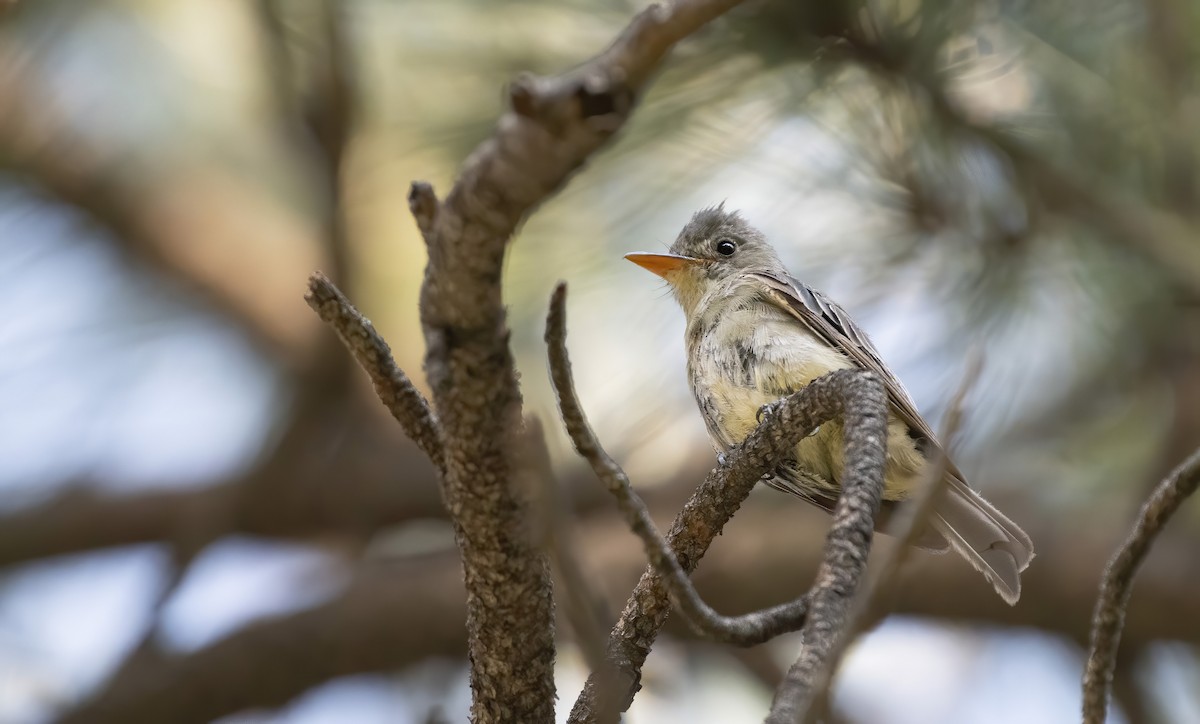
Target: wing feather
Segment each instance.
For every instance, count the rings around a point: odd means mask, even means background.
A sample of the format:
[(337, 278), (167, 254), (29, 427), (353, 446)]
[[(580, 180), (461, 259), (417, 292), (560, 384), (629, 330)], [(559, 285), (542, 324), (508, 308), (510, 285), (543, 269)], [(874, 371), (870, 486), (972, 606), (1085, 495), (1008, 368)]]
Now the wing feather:
[[(875, 372), (883, 380), (891, 406), (900, 419), (914, 432), (933, 445), (939, 444), (930, 426), (920, 414), (911, 396), (898, 379), (885, 364), (867, 335), (841, 306), (818, 291), (789, 276), (780, 277), (766, 272), (751, 272), (748, 274), (763, 284), (765, 297), (794, 316), (815, 335), (843, 353), (861, 368)], [(961, 474), (951, 461), (949, 468), (950, 473), (961, 478)]]
[[(1020, 595), (1019, 573), (1027, 567), (1034, 556), (1032, 542), (1023, 530), (970, 488), (958, 468), (948, 459), (948, 495), (939, 506), (933, 529), (918, 545), (944, 550), (946, 543), (957, 550), (990, 580), (1003, 598), (1012, 605)], [(841, 307), (821, 293), (786, 275), (781, 277), (762, 272), (751, 272), (750, 276), (763, 283), (765, 298), (789, 312), (815, 335), (843, 353), (861, 368), (875, 372), (883, 380), (892, 409), (907, 426), (931, 445), (940, 445), (929, 425), (919, 413), (909, 393), (885, 364), (867, 336)], [(815, 502), (822, 507), (829, 507), (830, 501), (823, 500)], [(938, 536), (945, 538), (939, 545)]]

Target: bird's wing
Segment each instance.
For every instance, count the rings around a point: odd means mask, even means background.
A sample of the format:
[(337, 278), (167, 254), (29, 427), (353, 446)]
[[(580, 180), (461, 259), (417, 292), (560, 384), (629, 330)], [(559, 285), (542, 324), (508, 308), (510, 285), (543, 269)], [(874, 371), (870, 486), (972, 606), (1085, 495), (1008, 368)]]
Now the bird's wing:
[[(920, 414), (912, 398), (894, 374), (889, 370), (865, 332), (859, 328), (847, 312), (823, 294), (789, 276), (778, 276), (764, 272), (752, 272), (748, 275), (762, 283), (765, 297), (793, 315), (815, 335), (843, 353), (861, 368), (875, 372), (883, 380), (890, 404), (899, 417), (914, 432), (927, 440), (929, 445), (939, 445), (929, 425)], [(951, 462), (948, 467), (951, 473), (961, 478), (961, 474)]]
[[(1006, 602), (1015, 603), (1020, 593), (1019, 573), (1027, 567), (1034, 556), (1032, 542), (1023, 530), (967, 486), (964, 478), (952, 461), (947, 460), (948, 483), (947, 492), (931, 519), (931, 530), (917, 545), (943, 551), (948, 546), (958, 551), (990, 581)], [(764, 286), (764, 297), (792, 314), (814, 334), (845, 354), (862, 368), (873, 371), (883, 379), (891, 407), (912, 432), (924, 438), (932, 447), (939, 444), (928, 424), (917, 411), (915, 403), (899, 381), (888, 369), (868, 338), (843, 309), (820, 293), (787, 276), (779, 277), (766, 273), (752, 273)]]

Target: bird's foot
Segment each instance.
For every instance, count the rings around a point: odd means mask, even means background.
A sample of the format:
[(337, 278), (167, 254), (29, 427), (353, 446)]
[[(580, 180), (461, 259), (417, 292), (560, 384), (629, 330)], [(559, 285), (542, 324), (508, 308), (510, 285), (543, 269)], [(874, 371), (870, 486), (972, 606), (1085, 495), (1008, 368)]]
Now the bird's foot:
[[(782, 403), (779, 400), (762, 406), (756, 411), (756, 423), (761, 425), (764, 417), (768, 413), (773, 412), (776, 407)], [(819, 432), (822, 426), (818, 425), (805, 437), (811, 437), (816, 436)]]

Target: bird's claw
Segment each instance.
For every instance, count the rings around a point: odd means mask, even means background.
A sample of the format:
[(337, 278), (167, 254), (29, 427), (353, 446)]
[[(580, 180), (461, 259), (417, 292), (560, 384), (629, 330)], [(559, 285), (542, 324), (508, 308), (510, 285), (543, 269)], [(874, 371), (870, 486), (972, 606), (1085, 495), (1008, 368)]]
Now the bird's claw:
[(725, 466), (727, 461), (727, 457), (725, 453), (719, 452), (717, 455), (717, 461), (720, 466)]
[(814, 437), (820, 432), (821, 426), (819, 425), (813, 429), (806, 437)]

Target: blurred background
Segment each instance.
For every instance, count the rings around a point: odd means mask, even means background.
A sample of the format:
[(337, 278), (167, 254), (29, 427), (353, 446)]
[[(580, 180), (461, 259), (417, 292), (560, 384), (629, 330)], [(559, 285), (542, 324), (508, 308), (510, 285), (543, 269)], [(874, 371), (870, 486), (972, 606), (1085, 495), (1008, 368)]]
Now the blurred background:
[[(642, 4), (615, 0), (5, 0), (0, 3), (0, 578), (0, 722), (33, 724), (106, 700), (120, 721), (325, 722), (464, 721), (469, 703), (460, 572), (431, 467), (383, 410), (359, 372), (301, 299), (309, 273), (327, 271), (387, 337), (400, 364), (422, 386), (423, 343), (416, 306), (425, 252), (404, 198), (417, 177), (447, 192), (459, 165), (503, 112), (502, 86), (518, 72), (557, 73), (585, 60), (612, 39)], [(624, 132), (520, 230), (506, 265), (505, 289), (527, 411), (543, 418), (559, 476), (573, 504), (573, 542), (614, 616), (645, 564), (639, 549), (558, 428), (541, 342), (546, 300), (557, 279), (570, 282), (569, 325), (579, 391), (596, 429), (666, 525), (714, 458), (685, 382), (681, 314), (659, 281), (620, 258), (626, 251), (663, 249), (696, 208), (724, 201), (767, 232), (795, 275), (830, 294), (856, 315), (936, 427), (974, 345), (987, 357), (954, 452), (972, 482), (1030, 532), (1038, 549), (1020, 604), (1010, 610), (968, 566), (949, 557), (913, 556), (888, 603), (895, 612), (851, 648), (828, 706), (842, 722), (1057, 722), (1075, 719), (1089, 618), (1101, 571), (1149, 489), (1200, 441), (1200, 40), (1200, 6), (1187, 0), (848, 0), (826, 3), (750, 2), (680, 46)], [(1192, 504), (1159, 541), (1134, 590), (1115, 688), (1114, 722), (1200, 721), (1200, 509)], [(759, 722), (798, 643), (791, 636), (745, 652), (699, 643), (678, 627), (656, 645), (628, 722)], [(697, 585), (719, 611), (735, 614), (793, 598), (810, 584), (827, 518), (766, 488), (755, 493), (699, 567)], [(568, 625), (559, 625), (560, 716), (564, 718), (587, 673)], [(412, 586), (445, 591), (446, 605), (396, 620)], [(420, 628), (420, 646), (387, 646), (391, 630)]]

